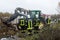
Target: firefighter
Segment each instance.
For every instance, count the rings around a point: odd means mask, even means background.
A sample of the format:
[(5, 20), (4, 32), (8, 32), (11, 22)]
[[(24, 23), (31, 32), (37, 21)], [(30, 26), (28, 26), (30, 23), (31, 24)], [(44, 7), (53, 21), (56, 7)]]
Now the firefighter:
[(49, 27), (51, 23), (51, 19), (48, 17), (47, 16), (46, 22)]
[(32, 24), (33, 22), (31, 17), (28, 13), (27, 25), (28, 35), (31, 35), (32, 33)]
[(25, 17), (21, 16), (19, 20), (18, 27), (17, 25), (18, 30), (21, 30), (23, 34), (24, 32), (25, 34), (25, 32), (27, 28), (27, 21)]

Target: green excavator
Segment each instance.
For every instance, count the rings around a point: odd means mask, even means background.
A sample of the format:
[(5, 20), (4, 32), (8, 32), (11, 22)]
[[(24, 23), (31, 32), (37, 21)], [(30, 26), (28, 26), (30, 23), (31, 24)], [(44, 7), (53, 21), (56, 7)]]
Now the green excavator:
[(18, 23), (16, 25), (17, 29), (20, 30), (28, 30), (30, 32), (33, 30), (38, 30), (42, 28), (46, 23), (45, 19), (42, 17), (41, 16), (41, 11), (39, 10), (26, 10), (22, 8), (16, 8), (15, 12), (10, 18), (5, 21), (2, 22), (9, 27), (12, 27), (9, 23), (15, 19), (19, 16), (21, 17), (18, 19)]

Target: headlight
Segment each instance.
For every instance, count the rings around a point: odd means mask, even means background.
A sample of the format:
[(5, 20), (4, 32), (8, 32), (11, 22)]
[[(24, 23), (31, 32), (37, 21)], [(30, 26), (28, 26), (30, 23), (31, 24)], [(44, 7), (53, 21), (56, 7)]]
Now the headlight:
[(36, 14), (36, 18), (38, 18), (38, 14)]
[(20, 14), (24, 14), (24, 12), (20, 12), (19, 10), (16, 11)]
[(21, 11), (17, 10), (18, 13), (21, 13), (19, 12)]
[(23, 18), (23, 16), (20, 17)]
[(20, 12), (23, 14), (24, 14), (24, 12)]
[(26, 15), (28, 16), (29, 19), (30, 17), (30, 15)]

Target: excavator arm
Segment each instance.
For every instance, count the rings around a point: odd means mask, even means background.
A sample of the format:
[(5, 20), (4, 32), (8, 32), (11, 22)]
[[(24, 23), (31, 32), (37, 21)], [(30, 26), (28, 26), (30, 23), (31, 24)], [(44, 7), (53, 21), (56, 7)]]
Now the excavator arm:
[[(23, 16), (27, 18), (27, 15), (25, 13), (26, 10), (21, 8), (16, 8), (15, 13), (8, 19), (4, 22), (6, 24), (12, 21), (18, 17), (19, 16)], [(21, 13), (24, 12), (24, 14)]]

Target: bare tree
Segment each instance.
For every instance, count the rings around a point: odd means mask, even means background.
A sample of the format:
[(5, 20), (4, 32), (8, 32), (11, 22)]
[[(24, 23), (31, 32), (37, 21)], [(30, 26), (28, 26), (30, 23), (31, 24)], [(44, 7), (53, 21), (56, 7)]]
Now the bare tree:
[(58, 13), (60, 13), (60, 2), (58, 2), (58, 6), (56, 10), (57, 10)]

